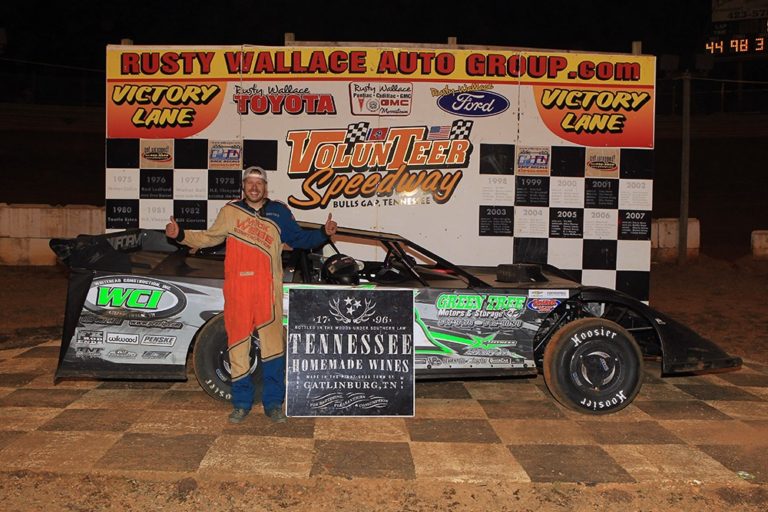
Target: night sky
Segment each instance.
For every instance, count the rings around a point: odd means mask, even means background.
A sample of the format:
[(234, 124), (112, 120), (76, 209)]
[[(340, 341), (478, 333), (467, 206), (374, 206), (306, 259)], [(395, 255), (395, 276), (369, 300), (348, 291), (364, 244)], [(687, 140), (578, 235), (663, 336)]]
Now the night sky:
[(356, 41), (446, 43), (448, 36), (456, 36), (459, 43), (553, 49), (613, 52), (630, 52), (633, 39), (643, 41), (643, 53), (691, 55), (699, 51), (709, 31), (711, 2), (707, 0), (626, 2), (606, 1), (491, 1), (473, 0), (455, 7), (454, 2), (393, 0), (384, 2), (366, 0), (269, 2), (237, 0), (207, 1), (158, 1), (131, 2), (73, 1), (52, 7), (46, 2), (4, 2), (0, 10), (0, 26), (5, 28), (8, 43), (0, 57), (104, 70), (105, 45), (119, 43), (122, 38), (130, 38), (137, 44), (185, 44), (189, 45), (248, 44), (282, 46), (285, 32), (294, 32), (298, 40), (321, 41)]

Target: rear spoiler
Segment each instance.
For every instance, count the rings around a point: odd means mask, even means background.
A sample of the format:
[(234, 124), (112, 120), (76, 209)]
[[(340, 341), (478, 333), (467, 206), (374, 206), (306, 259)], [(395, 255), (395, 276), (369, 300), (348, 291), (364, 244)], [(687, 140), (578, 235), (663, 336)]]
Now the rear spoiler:
[(172, 253), (179, 250), (180, 246), (170, 241), (162, 231), (142, 229), (133, 229), (111, 233), (98, 235), (80, 235), (76, 238), (62, 239), (56, 238), (50, 240), (49, 245), (57, 257), (58, 261), (69, 268), (81, 268), (93, 270), (104, 270), (124, 272), (130, 272), (131, 268), (128, 253), (141, 250)]

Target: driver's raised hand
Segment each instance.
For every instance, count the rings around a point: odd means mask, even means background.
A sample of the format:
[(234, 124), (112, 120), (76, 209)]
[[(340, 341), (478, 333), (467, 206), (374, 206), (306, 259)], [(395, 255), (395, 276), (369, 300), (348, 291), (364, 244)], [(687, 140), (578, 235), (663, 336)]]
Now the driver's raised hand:
[(325, 234), (329, 237), (336, 234), (338, 225), (332, 218), (332, 213), (329, 213), (324, 227)]
[(166, 225), (165, 232), (166, 236), (170, 238), (175, 239), (179, 234), (180, 229), (178, 224), (173, 216), (170, 216), (170, 222)]

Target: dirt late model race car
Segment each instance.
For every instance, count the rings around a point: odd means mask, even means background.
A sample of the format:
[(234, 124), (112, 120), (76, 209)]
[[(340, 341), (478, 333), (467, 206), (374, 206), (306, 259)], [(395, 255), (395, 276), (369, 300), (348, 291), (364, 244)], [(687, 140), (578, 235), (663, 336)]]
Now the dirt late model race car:
[[(539, 264), (504, 264), (493, 267), (458, 266), (400, 235), (340, 228), (334, 242), (319, 251), (285, 250), (283, 256), (285, 312), (291, 287), (408, 288), (414, 292), (413, 350), (416, 379), (529, 376), (542, 372), (550, 392), (562, 405), (589, 415), (616, 412), (631, 403), (641, 388), (644, 359), (661, 359), (662, 373), (666, 375), (739, 368), (742, 360), (728, 355), (712, 342), (634, 298), (614, 290), (579, 284), (554, 266)], [(80, 377), (118, 379), (186, 380), (188, 361), (193, 360), (196, 379), (211, 397), (230, 399), (229, 366), (223, 316), (223, 246), (191, 252), (170, 242), (161, 231), (130, 230), (108, 234), (50, 241), (60, 261), (70, 268), (65, 321), (56, 378)], [(251, 376), (260, 384), (259, 341), (253, 336)], [(376, 254), (372, 259), (353, 258), (338, 251), (341, 246), (347, 254)], [(320, 229), (320, 224), (300, 223), (305, 229)]]

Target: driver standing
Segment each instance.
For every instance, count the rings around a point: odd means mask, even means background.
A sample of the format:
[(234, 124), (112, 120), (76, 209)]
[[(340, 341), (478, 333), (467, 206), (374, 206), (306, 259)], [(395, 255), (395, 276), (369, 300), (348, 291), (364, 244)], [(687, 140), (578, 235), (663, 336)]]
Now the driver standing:
[(310, 249), (320, 246), (336, 233), (337, 225), (330, 213), (321, 231), (305, 230), (300, 227), (285, 204), (267, 198), (267, 174), (262, 168), (253, 166), (244, 170), (242, 181), (244, 198), (227, 203), (220, 211), (212, 226), (206, 230), (183, 230), (172, 217), (166, 227), (166, 236), (192, 248), (212, 247), (226, 241), (224, 296), (224, 318), (228, 341), (228, 353), (231, 367), (233, 411), (229, 415), (229, 422), (239, 423), (247, 416), (253, 405), (255, 387), (249, 374), (251, 334), (257, 330), (260, 341), (263, 375), (263, 391), (262, 400), (265, 414), (275, 422), (287, 421), (282, 407), (285, 395), (285, 343), (282, 326), (282, 310), (283, 298), (281, 253), (283, 242), (296, 249)]

